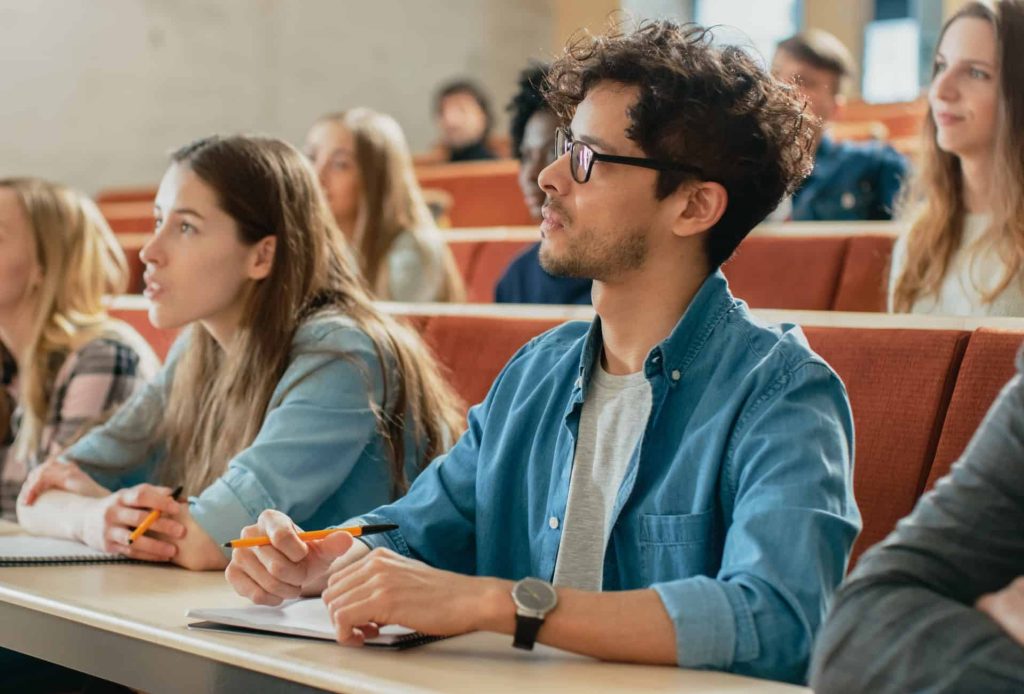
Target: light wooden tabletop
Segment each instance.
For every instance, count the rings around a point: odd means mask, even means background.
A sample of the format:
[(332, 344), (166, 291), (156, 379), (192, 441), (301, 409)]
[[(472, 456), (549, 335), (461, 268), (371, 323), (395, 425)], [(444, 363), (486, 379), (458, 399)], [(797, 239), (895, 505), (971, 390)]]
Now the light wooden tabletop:
[[(0, 568), (0, 610), (18, 610), (31, 628), (76, 628), (87, 634), (113, 633), (123, 637), (117, 653), (93, 652), (96, 661), (110, 660), (109, 671), (98, 664), (93, 673), (112, 678), (132, 656), (132, 644), (158, 649), (168, 656), (185, 654), (307, 687), (339, 692), (468, 692), (472, 691), (505, 692), (556, 689), (562, 692), (624, 691), (721, 692), (806, 692), (798, 687), (716, 673), (673, 668), (609, 664), (542, 646), (530, 653), (513, 649), (508, 636), (480, 633), (458, 637), (401, 652), (344, 648), (332, 643), (281, 637), (188, 630), (185, 613), (189, 608), (242, 606), (247, 603), (232, 592), (220, 573), (191, 573), (177, 568), (148, 565), (79, 565)], [(149, 671), (130, 685), (153, 691), (175, 691), (174, 682), (181, 672), (162, 671), (161, 660), (139, 656), (139, 662), (150, 662)], [(0, 645), (18, 647), (19, 630), (0, 627)], [(73, 647), (87, 653), (103, 640), (80, 637)], [(0, 525), (0, 535), (12, 531)]]

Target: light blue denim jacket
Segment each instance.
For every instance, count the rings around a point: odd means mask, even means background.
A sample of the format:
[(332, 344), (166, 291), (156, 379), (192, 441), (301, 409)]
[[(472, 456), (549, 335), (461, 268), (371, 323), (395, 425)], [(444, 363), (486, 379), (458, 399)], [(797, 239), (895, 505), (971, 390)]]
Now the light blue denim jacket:
[[(370, 339), (346, 317), (328, 315), (304, 323), (294, 337), (291, 361), (272, 395), (264, 421), (253, 443), (228, 462), (225, 473), (200, 494), (189, 499), (191, 513), (203, 529), (219, 544), (236, 537), (244, 526), (254, 523), (264, 509), (277, 509), (291, 516), (301, 526), (312, 529), (326, 527), (391, 501), (390, 462), (369, 401), (381, 406), (383, 385), (378, 356)], [(162, 371), (155, 380), (126, 403), (105, 425), (98, 427), (66, 450), (63, 456), (79, 462), (99, 482), (112, 489), (152, 480), (165, 449), (157, 438), (175, 368), (187, 338), (183, 335), (175, 344)], [(423, 448), (407, 437), (405, 473), (413, 480)]]
[[(674, 624), (678, 664), (798, 682), (804, 680), (813, 639), (844, 572), (860, 523), (852, 486), (853, 422), (845, 388), (831, 368), (810, 349), (799, 327), (758, 325), (743, 303), (732, 298), (722, 273), (715, 272), (706, 281), (671, 335), (648, 354), (643, 368), (653, 392), (652, 412), (617, 495), (604, 563), (604, 590), (655, 588)], [(592, 323), (570, 323), (543, 334), (523, 347), (504, 368), (483, 403), (470, 410), (468, 430), (448, 454), (433, 461), (403, 498), (357, 520), (363, 523), (398, 522), (399, 530), (365, 539), (372, 546), (384, 546), (447, 570), (512, 579), (534, 576), (552, 580), (561, 538), (581, 409), (602, 342), (599, 318)]]

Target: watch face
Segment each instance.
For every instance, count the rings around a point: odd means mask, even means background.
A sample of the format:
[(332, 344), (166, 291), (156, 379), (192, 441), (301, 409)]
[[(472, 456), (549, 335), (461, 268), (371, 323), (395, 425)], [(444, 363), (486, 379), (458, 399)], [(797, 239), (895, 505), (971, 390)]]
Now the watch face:
[(520, 607), (527, 610), (543, 613), (553, 609), (557, 601), (557, 595), (554, 589), (549, 583), (533, 578), (525, 578), (516, 584), (513, 593), (514, 598)]

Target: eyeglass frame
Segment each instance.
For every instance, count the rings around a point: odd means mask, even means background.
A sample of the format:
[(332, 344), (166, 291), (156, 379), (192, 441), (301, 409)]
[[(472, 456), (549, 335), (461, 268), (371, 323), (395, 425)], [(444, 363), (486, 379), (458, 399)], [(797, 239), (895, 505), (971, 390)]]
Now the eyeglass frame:
[[(556, 160), (568, 153), (570, 157), (570, 170), (573, 180), (580, 184), (586, 184), (590, 179), (595, 161), (601, 161), (645, 168), (660, 171), (675, 171), (689, 173), (701, 178), (704, 177), (703, 169), (695, 166), (655, 159), (604, 154), (594, 151), (593, 147), (584, 142), (573, 138), (567, 128), (557, 127), (555, 134), (555, 152)], [(579, 180), (576, 175), (576, 168), (573, 164), (574, 154), (573, 149), (578, 146), (583, 147), (590, 151), (591, 156), (583, 180)], [(559, 146), (559, 138), (563, 138), (563, 147)], [(564, 146), (568, 142), (568, 148)]]

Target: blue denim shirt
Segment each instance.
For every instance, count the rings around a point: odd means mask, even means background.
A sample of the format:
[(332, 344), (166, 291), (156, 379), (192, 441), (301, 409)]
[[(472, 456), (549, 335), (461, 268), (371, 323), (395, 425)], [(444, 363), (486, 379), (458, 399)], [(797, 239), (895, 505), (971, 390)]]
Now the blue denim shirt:
[(907, 172), (906, 159), (886, 144), (875, 142), (835, 142), (826, 136), (822, 138), (816, 153), (813, 171), (793, 195), (791, 217), (795, 221), (821, 221), (888, 220), (892, 218), (895, 201)]
[[(845, 388), (831, 368), (809, 348), (799, 328), (789, 325), (770, 327), (757, 324), (743, 303), (730, 296), (724, 276), (716, 271), (705, 283), (669, 337), (649, 352), (643, 368), (653, 392), (652, 412), (617, 495), (604, 563), (604, 590), (655, 588), (675, 626), (678, 664), (803, 682), (814, 636), (844, 572), (860, 523), (852, 486), (853, 422)], [(514, 579), (531, 576), (552, 580), (562, 532), (581, 409), (602, 343), (599, 318), (591, 324), (572, 322), (543, 334), (524, 346), (503, 369), (483, 403), (471, 409), (468, 429), (451, 451), (428, 466), (405, 497), (357, 520), (363, 523), (398, 522), (399, 530), (365, 539), (372, 546), (384, 546), (450, 571)]]
[[(227, 462), (225, 472), (208, 487), (189, 499), (191, 515), (216, 543), (233, 539), (265, 509), (280, 509), (305, 528), (325, 528), (392, 500), (387, 448), (370, 405), (382, 406), (384, 387), (377, 353), (369, 337), (348, 318), (329, 314), (304, 323), (296, 333), (290, 362), (272, 394), (262, 426), (252, 443)], [(100, 483), (113, 489), (153, 480), (166, 448), (158, 436), (174, 372), (187, 340), (187, 333), (177, 340), (157, 378), (128, 401), (107, 423), (93, 430), (64, 452), (63, 457), (78, 461)], [(410, 480), (416, 476), (423, 448), (410, 436), (406, 442), (405, 471)]]

